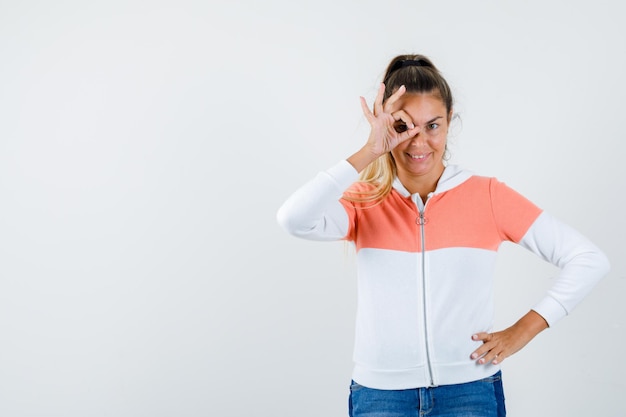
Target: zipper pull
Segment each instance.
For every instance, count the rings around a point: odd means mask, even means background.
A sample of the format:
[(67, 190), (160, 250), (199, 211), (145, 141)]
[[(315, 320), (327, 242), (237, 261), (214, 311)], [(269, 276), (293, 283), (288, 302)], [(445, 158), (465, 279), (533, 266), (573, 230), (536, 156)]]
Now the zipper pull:
[(419, 225), (425, 225), (428, 223), (428, 219), (424, 216), (424, 212), (427, 204), (430, 199), (434, 194), (434, 192), (430, 192), (427, 196), (426, 202), (424, 204), (423, 208), (420, 209), (418, 205), (419, 216), (420, 217), (416, 218), (416, 223)]

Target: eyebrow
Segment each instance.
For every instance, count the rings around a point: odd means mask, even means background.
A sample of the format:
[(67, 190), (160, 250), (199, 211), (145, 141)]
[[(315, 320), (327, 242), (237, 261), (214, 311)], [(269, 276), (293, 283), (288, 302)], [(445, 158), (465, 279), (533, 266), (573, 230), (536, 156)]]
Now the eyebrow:
[(438, 116), (426, 122), (426, 124), (429, 124), (434, 122), (439, 119), (443, 118), (443, 116)]

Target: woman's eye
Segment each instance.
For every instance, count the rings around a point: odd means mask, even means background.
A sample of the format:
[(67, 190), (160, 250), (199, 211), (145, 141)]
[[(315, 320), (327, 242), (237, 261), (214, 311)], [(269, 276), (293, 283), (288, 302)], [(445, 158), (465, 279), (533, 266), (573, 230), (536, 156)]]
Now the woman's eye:
[(404, 132), (408, 130), (408, 128), (406, 124), (402, 122), (401, 122), (394, 124), (394, 130), (398, 133), (400, 133)]
[(431, 130), (435, 129), (439, 127), (439, 124), (435, 123), (432, 123), (428, 125), (428, 128)]

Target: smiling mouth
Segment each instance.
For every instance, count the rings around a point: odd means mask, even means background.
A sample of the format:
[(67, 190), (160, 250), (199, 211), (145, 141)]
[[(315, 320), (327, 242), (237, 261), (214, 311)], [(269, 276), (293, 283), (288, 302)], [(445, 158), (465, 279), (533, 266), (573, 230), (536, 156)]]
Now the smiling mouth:
[(418, 160), (424, 159), (429, 155), (423, 154), (425, 155), (416, 155), (408, 154), (410, 158)]

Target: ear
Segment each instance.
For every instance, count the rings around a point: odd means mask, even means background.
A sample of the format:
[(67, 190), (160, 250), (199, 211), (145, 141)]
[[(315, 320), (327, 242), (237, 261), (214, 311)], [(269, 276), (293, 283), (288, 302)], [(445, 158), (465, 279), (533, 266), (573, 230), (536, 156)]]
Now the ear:
[(453, 110), (454, 109), (450, 109), (450, 111), (448, 115), (448, 125), (451, 121), (454, 113)]

